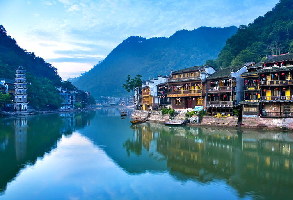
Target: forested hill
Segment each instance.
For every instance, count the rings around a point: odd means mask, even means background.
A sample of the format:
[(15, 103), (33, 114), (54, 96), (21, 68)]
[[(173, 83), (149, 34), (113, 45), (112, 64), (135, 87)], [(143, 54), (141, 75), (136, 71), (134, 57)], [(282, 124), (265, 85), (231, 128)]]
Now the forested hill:
[(163, 75), (170, 74), (171, 70), (176, 70), (197, 65), (203, 65), (207, 59), (215, 59), (225, 44), (227, 39), (231, 37), (238, 29), (232, 25), (232, 27), (222, 28), (216, 28), (202, 27), (191, 31), (183, 30), (177, 32), (169, 38), (164, 37), (147, 39), (142, 37), (129, 37), (120, 44), (106, 57), (104, 61), (98, 64), (91, 70), (76, 80), (74, 84), (82, 89), (90, 91), (95, 96), (117, 96), (126, 94), (122, 86), (127, 77), (128, 73), (133, 76), (138, 74), (142, 75), (144, 79), (152, 78), (158, 75)]
[(34, 53), (28, 52), (19, 47), (14, 39), (8, 35), (4, 27), (0, 24), (0, 78), (14, 79), (15, 75), (15, 71), (18, 66), (23, 66), (27, 71), (27, 79), (30, 84), (28, 90), (28, 98), (30, 105), (38, 109), (44, 109), (57, 108), (60, 104), (60, 100), (59, 95), (55, 87), (61, 84), (61, 79), (57, 73), (57, 70), (50, 64), (46, 62), (41, 58), (34, 55)]
[(6, 31), (4, 27), (0, 24), (0, 67), (1, 65), (0, 72), (0, 77), (5, 77), (13, 79), (15, 75), (15, 71), (18, 66), (24, 66), (27, 71), (33, 75), (40, 77), (44, 77), (49, 79), (55, 83), (61, 82), (61, 78), (58, 76), (57, 71), (52, 65), (46, 62), (41, 58), (34, 55), (34, 53), (28, 52), (19, 47), (14, 39), (9, 36)]
[(214, 61), (209, 61), (208, 63), (213, 65), (217, 67), (217, 68), (222, 67), (236, 66), (248, 62), (253, 61), (258, 62), (267, 55), (278, 54), (282, 53), (293, 52), (293, 0), (280, 0), (280, 2), (270, 11), (263, 16), (259, 17), (252, 23), (247, 26), (240, 26), (236, 34), (226, 41), (227, 43), (219, 55), (218, 59)]

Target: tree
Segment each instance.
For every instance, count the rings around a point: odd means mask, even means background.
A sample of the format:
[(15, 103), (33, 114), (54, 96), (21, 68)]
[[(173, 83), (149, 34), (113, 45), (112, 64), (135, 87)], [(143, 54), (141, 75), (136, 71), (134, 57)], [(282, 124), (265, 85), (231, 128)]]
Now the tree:
[(10, 94), (4, 94), (0, 93), (0, 109), (2, 109), (6, 104), (11, 103), (12, 97), (11, 98)]
[(127, 92), (134, 91), (135, 88), (140, 87), (141, 87), (142, 83), (141, 77), (142, 77), (141, 75), (137, 75), (133, 78), (131, 78), (130, 74), (129, 76), (128, 74), (127, 79), (125, 84), (123, 84), (123, 89), (124, 87)]

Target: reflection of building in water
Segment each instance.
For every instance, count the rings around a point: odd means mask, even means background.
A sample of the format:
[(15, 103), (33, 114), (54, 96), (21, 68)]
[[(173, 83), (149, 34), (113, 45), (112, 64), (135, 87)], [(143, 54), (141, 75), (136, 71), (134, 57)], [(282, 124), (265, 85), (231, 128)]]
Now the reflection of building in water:
[[(180, 178), (184, 177), (188, 178), (192, 177), (202, 182), (210, 181), (218, 178), (226, 180), (228, 183), (237, 189), (240, 195), (252, 192), (260, 193), (267, 196), (273, 195), (274, 197), (286, 188), (293, 185), (293, 141), (290, 134), (271, 134), (269, 133), (263, 134), (251, 131), (248, 133), (242, 133), (236, 130), (208, 129), (199, 129), (193, 132), (193, 128), (170, 128), (163, 125), (149, 125), (140, 124), (136, 129), (141, 129), (142, 141), (142, 145), (148, 150), (153, 141), (157, 141), (157, 150), (167, 161), (167, 165), (171, 173), (178, 176), (178, 172), (181, 173)], [(160, 133), (157, 139), (153, 137), (153, 133)], [(285, 193), (279, 195), (286, 197)]]
[(18, 118), (14, 120), (15, 128), (15, 146), (16, 158), (19, 162), (20, 161), (24, 159), (26, 155), (27, 145), (27, 118)]
[(61, 128), (60, 132), (63, 134), (70, 133), (72, 133), (74, 130), (75, 124), (74, 113), (61, 113), (60, 116), (61, 117), (63, 122)]

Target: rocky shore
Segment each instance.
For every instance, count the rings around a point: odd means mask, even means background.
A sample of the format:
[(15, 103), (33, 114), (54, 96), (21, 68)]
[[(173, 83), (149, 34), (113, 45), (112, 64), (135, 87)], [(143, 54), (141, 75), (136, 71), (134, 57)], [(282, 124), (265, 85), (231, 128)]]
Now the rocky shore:
[(189, 118), (186, 117), (186, 110), (177, 111), (175, 117), (170, 117), (168, 114), (164, 115), (159, 111), (150, 111), (134, 110), (131, 117), (134, 119), (138, 119), (142, 120), (146, 119), (147, 121), (159, 123), (164, 123), (169, 120), (188, 120), (187, 126), (204, 126), (227, 127), (237, 127), (254, 129), (277, 130), (293, 130), (293, 118), (272, 118), (250, 117), (244, 117), (241, 123), (238, 123), (238, 116), (220, 117), (208, 116), (204, 116), (200, 119), (196, 116)]

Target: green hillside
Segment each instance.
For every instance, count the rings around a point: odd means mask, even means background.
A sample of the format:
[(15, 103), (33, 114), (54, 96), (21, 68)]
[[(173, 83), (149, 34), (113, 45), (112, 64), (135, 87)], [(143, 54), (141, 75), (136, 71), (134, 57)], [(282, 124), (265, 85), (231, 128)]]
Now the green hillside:
[(228, 39), (226, 44), (219, 56), (215, 61), (210, 61), (207, 63), (214, 65), (216, 68), (223, 67), (235, 66), (240, 65), (246, 62), (254, 61), (257, 62), (261, 60), (268, 55), (280, 54), (284, 53), (293, 52), (293, 0), (280, 0), (280, 2), (270, 11), (263, 16), (259, 17), (252, 23), (247, 26), (240, 26), (236, 34), (229, 39)]
[(184, 30), (176, 32), (175, 34), (168, 38), (152, 38), (148, 39), (140, 37), (136, 37), (132, 36), (125, 40), (120, 44), (106, 57), (104, 61), (98, 64), (91, 70), (76, 80), (74, 84), (82, 89), (90, 91), (95, 96), (117, 96), (126, 94), (122, 86), (128, 75), (134, 76), (138, 74), (142, 75), (144, 79), (152, 78), (158, 75), (165, 75), (170, 74), (171, 71), (196, 65), (202, 65), (207, 59), (215, 59), (218, 55), (220, 51), (224, 46), (227, 39), (231, 37), (237, 31), (237, 27), (217, 28), (202, 27), (191, 31)]
[(35, 108), (40, 109), (55, 109), (59, 107), (61, 101), (58, 92), (55, 87), (61, 85), (61, 79), (57, 73), (57, 70), (50, 64), (46, 62), (41, 58), (34, 55), (34, 53), (28, 52), (19, 47), (14, 39), (8, 35), (4, 27), (0, 25), (0, 78), (14, 79), (15, 75), (15, 71), (18, 66), (23, 66), (27, 71), (27, 79), (29, 83), (28, 90), (28, 95), (29, 105)]

